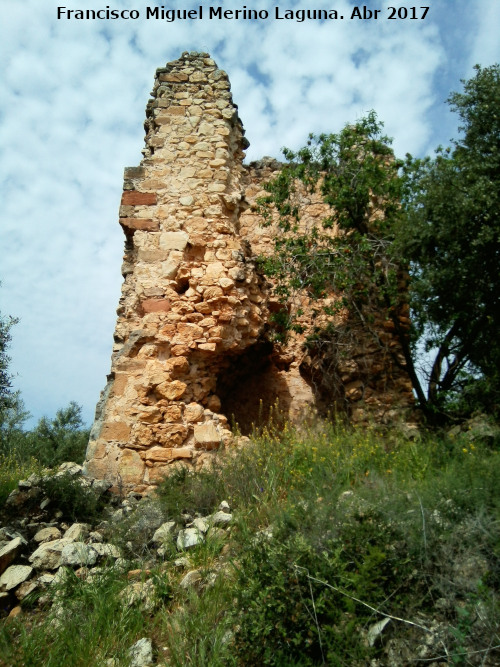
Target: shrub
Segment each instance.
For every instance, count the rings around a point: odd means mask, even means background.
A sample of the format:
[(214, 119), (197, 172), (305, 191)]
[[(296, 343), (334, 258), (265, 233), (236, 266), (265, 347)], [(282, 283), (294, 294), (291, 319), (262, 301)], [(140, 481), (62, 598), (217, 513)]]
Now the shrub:
[(193, 472), (184, 467), (180, 467), (168, 476), (159, 486), (157, 494), (160, 505), (169, 519), (178, 519), (183, 511), (193, 514), (197, 512), (203, 515), (207, 515), (215, 510), (223, 498), (224, 492), (224, 486), (220, 477), (220, 467), (215, 467), (209, 471)]
[(63, 518), (72, 521), (94, 521), (99, 517), (104, 504), (102, 498), (92, 488), (85, 485), (85, 481), (78, 477), (74, 477), (68, 473), (56, 473), (56, 474), (43, 477), (40, 486), (51, 502), (63, 512)]

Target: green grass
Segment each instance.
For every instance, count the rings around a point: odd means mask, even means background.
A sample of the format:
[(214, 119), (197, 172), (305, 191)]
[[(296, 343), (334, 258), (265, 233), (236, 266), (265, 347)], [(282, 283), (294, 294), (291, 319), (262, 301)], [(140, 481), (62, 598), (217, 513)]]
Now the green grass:
[[(6, 664), (55, 665), (73, 638), (66, 665), (100, 665), (88, 656), (117, 659), (116, 665), (127, 665), (126, 648), (143, 635), (153, 639), (158, 664), (216, 667), (226, 665), (364, 665), (375, 659), (386, 665), (386, 646), (400, 652), (401, 665), (419, 655), (427, 660), (444, 655), (449, 665), (494, 665), (498, 660), (499, 629), (500, 545), (500, 453), (481, 442), (470, 443), (465, 434), (454, 438), (429, 435), (413, 442), (396, 433), (317, 422), (301, 429), (270, 427), (255, 435), (247, 446), (223, 453), (211, 471), (174, 473), (160, 488), (157, 499), (170, 519), (177, 520), (183, 511), (205, 515), (216, 510), (221, 500), (229, 501), (235, 517), (227, 538), (217, 538), (187, 552), (191, 565), (184, 571), (173, 565), (178, 554), (172, 548), (152, 571), (158, 603), (152, 611), (124, 607), (118, 592), (128, 583), (124, 574), (116, 572), (93, 585), (70, 578), (60, 598), (70, 611), (54, 627), (48, 611), (3, 628), (0, 643), (0, 655), (8, 656)], [(369, 646), (368, 629), (387, 616), (393, 618), (380, 639)], [(178, 586), (187, 569), (200, 569), (201, 581), (188, 591)], [(145, 551), (144, 558), (150, 560), (152, 552)]]
[(39, 475), (42, 471), (42, 466), (34, 457), (26, 458), (19, 458), (15, 452), (10, 452), (0, 456), (0, 508), (4, 505), (5, 501), (11, 492), (16, 489), (19, 481), (23, 479), (27, 479), (33, 473)]
[(49, 592), (47, 596), (58, 603), (39, 621), (34, 618), (29, 624), (21, 620), (4, 626), (0, 632), (0, 653), (6, 664), (15, 667), (29, 665), (47, 667), (105, 665), (108, 658), (116, 658), (120, 664), (126, 664), (126, 649), (142, 636), (144, 624), (144, 613), (139, 606), (130, 608), (124, 605), (119, 595), (125, 584), (118, 574), (111, 570), (91, 582), (81, 581), (70, 571), (64, 582)]

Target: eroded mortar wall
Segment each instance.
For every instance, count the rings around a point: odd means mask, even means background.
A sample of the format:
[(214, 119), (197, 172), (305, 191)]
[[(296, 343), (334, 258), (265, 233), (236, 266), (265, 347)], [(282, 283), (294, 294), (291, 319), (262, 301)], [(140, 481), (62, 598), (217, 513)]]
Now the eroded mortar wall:
[[(257, 419), (265, 419), (275, 402), (288, 417), (297, 418), (305, 407), (328, 403), (328, 396), (319, 391), (314, 372), (315, 364), (303, 349), (303, 337), (292, 337), (285, 347), (272, 344), (267, 337), (269, 310), (276, 307), (253, 259), (260, 253), (272, 252), (272, 229), (263, 229), (253, 203), (262, 192), (262, 184), (280, 166), (270, 160), (243, 167), (244, 150), (248, 144), (230, 92), (228, 78), (207, 54), (187, 54), (157, 71), (152, 96), (146, 108), (146, 146), (140, 167), (126, 168), (119, 220), (126, 236), (122, 290), (114, 339), (111, 372), (99, 403), (87, 453), (86, 472), (93, 477), (109, 479), (119, 489), (146, 491), (179, 462), (199, 468), (222, 446), (233, 441), (227, 422), (233, 415), (245, 433)], [(411, 388), (406, 375), (387, 358), (382, 359), (370, 341), (360, 341), (343, 373), (342, 396), (357, 407), (360, 419), (370, 406), (383, 411), (411, 404)], [(309, 215), (321, 215), (321, 204), (308, 202)], [(358, 370), (370, 358), (373, 376)]]

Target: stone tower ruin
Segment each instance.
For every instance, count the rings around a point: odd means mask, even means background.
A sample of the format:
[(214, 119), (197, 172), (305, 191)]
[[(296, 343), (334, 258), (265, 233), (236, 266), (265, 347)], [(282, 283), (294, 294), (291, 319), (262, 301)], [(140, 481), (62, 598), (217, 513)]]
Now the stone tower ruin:
[[(115, 488), (143, 492), (157, 484), (173, 465), (185, 464), (198, 469), (220, 449), (233, 441), (229, 423), (234, 419), (245, 434), (277, 404), (284, 416), (297, 419), (307, 406), (331, 410), (333, 401), (317, 379), (318, 366), (304, 348), (304, 336), (293, 336), (287, 344), (277, 345), (268, 334), (270, 313), (277, 308), (266, 280), (256, 268), (255, 257), (273, 252), (273, 229), (263, 227), (254, 203), (266, 182), (280, 166), (270, 158), (247, 166), (242, 163), (248, 142), (231, 96), (228, 77), (206, 53), (184, 53), (181, 58), (157, 70), (152, 96), (146, 107), (146, 145), (140, 167), (126, 168), (119, 220), (125, 234), (124, 278), (114, 338), (111, 372), (99, 402), (87, 452), (86, 471), (90, 476), (111, 481)], [(379, 421), (412, 404), (411, 385), (402, 364), (393, 363), (399, 354), (398, 343), (381, 315), (381, 331), (391, 351), (390, 356), (371, 341), (358, 339), (349, 359), (338, 368), (339, 385), (335, 393), (349, 406), (352, 418), (362, 420), (369, 414)], [(320, 202), (308, 203), (308, 215), (315, 217), (325, 212)]]

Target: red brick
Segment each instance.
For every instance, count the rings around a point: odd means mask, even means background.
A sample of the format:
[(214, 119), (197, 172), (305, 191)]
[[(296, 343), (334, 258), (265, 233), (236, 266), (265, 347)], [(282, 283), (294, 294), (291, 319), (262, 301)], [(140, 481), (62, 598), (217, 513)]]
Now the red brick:
[(150, 192), (140, 192), (132, 190), (123, 192), (122, 196), (121, 205), (152, 205), (157, 203), (157, 198), (156, 193)]
[(168, 312), (170, 309), (170, 301), (167, 299), (147, 299), (142, 302), (141, 306), (144, 313), (163, 312)]

